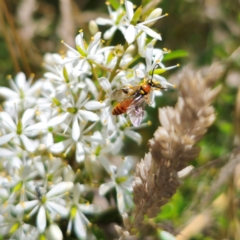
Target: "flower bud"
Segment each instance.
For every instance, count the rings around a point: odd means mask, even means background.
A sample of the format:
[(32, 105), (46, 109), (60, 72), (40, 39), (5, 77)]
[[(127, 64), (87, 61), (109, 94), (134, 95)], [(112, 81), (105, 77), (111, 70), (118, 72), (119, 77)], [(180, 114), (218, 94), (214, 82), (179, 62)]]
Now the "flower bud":
[(57, 224), (52, 224), (47, 228), (46, 233), (47, 239), (57, 240), (61, 240), (63, 239), (63, 235), (61, 230), (60, 229)]
[(98, 27), (95, 21), (93, 20), (92, 19), (89, 23), (89, 30), (92, 35), (94, 35), (99, 31), (98, 28)]
[[(157, 17), (161, 16), (162, 12), (162, 9), (161, 8), (157, 8), (153, 10), (146, 19), (145, 21), (150, 20), (155, 18), (159, 18)], [(156, 21), (146, 24), (148, 26), (152, 26), (155, 22)]]
[(114, 48), (113, 53), (115, 56), (120, 57), (124, 54), (124, 47), (120, 44), (119, 44)]

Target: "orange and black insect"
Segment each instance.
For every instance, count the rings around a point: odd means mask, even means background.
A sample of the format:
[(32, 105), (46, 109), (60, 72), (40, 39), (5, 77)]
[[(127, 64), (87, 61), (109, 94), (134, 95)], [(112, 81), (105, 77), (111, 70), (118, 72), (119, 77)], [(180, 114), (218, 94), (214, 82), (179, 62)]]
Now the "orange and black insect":
[(113, 108), (112, 113), (114, 115), (119, 115), (125, 113), (129, 116), (130, 120), (134, 126), (138, 126), (141, 122), (143, 118), (144, 114), (144, 109), (147, 103), (149, 104), (150, 100), (149, 101), (150, 92), (154, 89), (165, 89), (160, 83), (153, 81), (153, 76), (154, 70), (160, 65), (156, 64), (152, 72), (152, 78), (147, 80), (147, 81), (137, 86), (133, 86), (125, 87), (124, 88), (115, 90), (112, 94), (111, 98), (119, 103)]

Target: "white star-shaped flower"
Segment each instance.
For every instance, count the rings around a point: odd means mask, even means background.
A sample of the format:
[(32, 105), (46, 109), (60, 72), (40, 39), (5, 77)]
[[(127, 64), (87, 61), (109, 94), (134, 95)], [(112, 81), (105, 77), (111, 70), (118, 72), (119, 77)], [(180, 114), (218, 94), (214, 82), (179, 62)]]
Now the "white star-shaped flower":
[(128, 207), (132, 206), (132, 195), (131, 197), (132, 188), (131, 184), (133, 179), (133, 176), (129, 174), (134, 162), (132, 158), (133, 157), (128, 156), (123, 159), (122, 165), (117, 168), (109, 163), (108, 159), (106, 157), (102, 156), (99, 158), (101, 163), (110, 176), (112, 180), (107, 183), (102, 184), (99, 189), (99, 194), (104, 195), (113, 188), (115, 187), (116, 188), (117, 196), (117, 203), (120, 214), (126, 211), (126, 207)]
[(109, 39), (113, 36), (116, 31), (116, 30), (120, 30), (124, 36), (126, 31), (126, 27), (123, 18), (125, 14), (123, 9), (124, 8), (120, 7), (115, 11), (112, 10), (109, 4), (107, 4), (108, 9), (110, 17), (110, 19), (102, 18), (98, 18), (96, 19), (96, 23), (99, 25), (109, 25), (112, 27), (104, 33), (104, 39)]
[(11, 141), (12, 143), (20, 143), (15, 140), (19, 140), (21, 145), (22, 144), (27, 151), (32, 152), (36, 149), (36, 147), (33, 142), (29, 138), (29, 137), (33, 137), (37, 135), (42, 131), (46, 129), (46, 124), (41, 122), (33, 124), (31, 122), (35, 114), (35, 110), (33, 109), (28, 109), (23, 113), (22, 118), (17, 119), (15, 123), (11, 116), (6, 112), (0, 112), (0, 122), (5, 131), (10, 133), (3, 134), (3, 136), (0, 136), (0, 145), (2, 145)]
[[(147, 25), (152, 23), (166, 15), (154, 17), (147, 18), (144, 22), (138, 23), (133, 23), (134, 12), (133, 9), (133, 3), (129, 1), (125, 0), (125, 4), (126, 12), (125, 20), (127, 25), (127, 29), (125, 34), (124, 36), (126, 40), (128, 43), (129, 44), (133, 43), (136, 38), (137, 34), (141, 31), (145, 32), (148, 35), (153, 38), (158, 40), (162, 40), (161, 36), (150, 28)], [(161, 15), (161, 11), (160, 10), (158, 15)]]

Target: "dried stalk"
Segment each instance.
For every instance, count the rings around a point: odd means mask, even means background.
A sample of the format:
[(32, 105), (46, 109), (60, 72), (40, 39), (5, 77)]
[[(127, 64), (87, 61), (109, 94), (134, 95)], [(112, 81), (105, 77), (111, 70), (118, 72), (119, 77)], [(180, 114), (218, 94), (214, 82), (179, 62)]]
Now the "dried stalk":
[(185, 168), (191, 160), (199, 156), (200, 148), (195, 145), (200, 141), (206, 132), (208, 127), (214, 122), (215, 116), (213, 107), (211, 106), (212, 102), (222, 88), (219, 86), (213, 89), (209, 89), (217, 80), (223, 69), (216, 64), (208, 69), (207, 73), (200, 72), (195, 74), (189, 69), (184, 70), (180, 78), (179, 92), (180, 96), (175, 107), (168, 107), (160, 109), (159, 116), (162, 126), (157, 129), (152, 140), (150, 140), (150, 151), (138, 165), (136, 171), (133, 186), (134, 202), (136, 206), (133, 216), (133, 223), (125, 226), (128, 230), (135, 228), (140, 229), (141, 224), (145, 214), (150, 218), (155, 217), (159, 212), (160, 207), (167, 203), (175, 193), (180, 184), (178, 176), (178, 172)]

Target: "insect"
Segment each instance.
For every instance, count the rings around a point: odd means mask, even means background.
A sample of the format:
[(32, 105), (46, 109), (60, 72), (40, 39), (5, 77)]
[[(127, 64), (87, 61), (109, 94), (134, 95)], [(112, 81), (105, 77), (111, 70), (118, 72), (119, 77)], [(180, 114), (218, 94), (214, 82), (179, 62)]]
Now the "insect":
[(40, 187), (41, 186), (36, 186), (35, 189), (37, 198), (40, 200), (42, 199), (42, 193)]
[(137, 86), (133, 86), (127, 87), (120, 89), (115, 90), (112, 94), (111, 98), (119, 103), (113, 108), (112, 113), (114, 115), (119, 115), (125, 113), (129, 116), (130, 120), (134, 126), (138, 126), (141, 122), (143, 118), (144, 114), (144, 109), (147, 103), (149, 104), (150, 100), (149, 98), (151, 90), (155, 88), (156, 89), (165, 89), (160, 83), (156, 82), (153, 81), (153, 76), (154, 70), (160, 65), (156, 64), (152, 72), (152, 77), (145, 82)]

